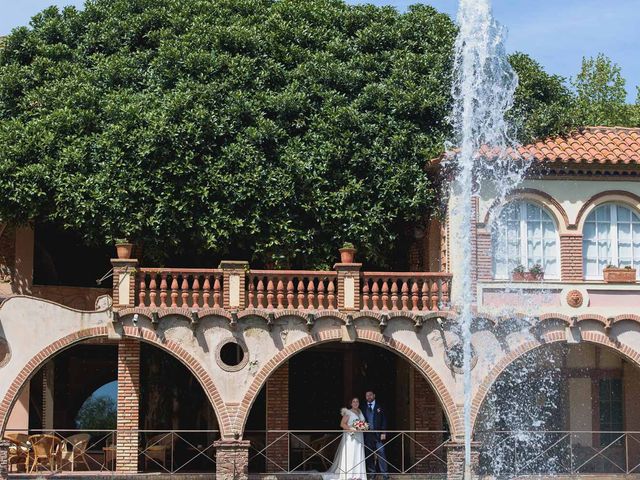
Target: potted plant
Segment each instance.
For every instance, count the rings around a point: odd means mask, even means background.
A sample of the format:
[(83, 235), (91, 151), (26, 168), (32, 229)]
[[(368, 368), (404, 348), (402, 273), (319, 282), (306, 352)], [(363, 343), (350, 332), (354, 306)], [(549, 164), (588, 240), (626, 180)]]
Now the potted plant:
[(117, 254), (118, 259), (130, 259), (132, 254), (133, 244), (129, 242), (127, 238), (121, 238), (119, 239), (115, 239), (115, 243)]
[(339, 250), (340, 253), (341, 263), (354, 263), (356, 250), (354, 245), (349, 242), (345, 242)]
[(528, 274), (529, 272), (529, 280), (534, 281), (539, 281), (543, 280), (544, 276), (544, 271), (541, 264), (537, 263), (530, 268)]
[(630, 266), (620, 267), (612, 264), (608, 264), (603, 270), (603, 277), (605, 282), (610, 283), (636, 283), (636, 270)]
[(524, 266), (522, 264), (518, 264), (512, 271), (512, 280), (518, 282), (524, 281), (525, 279), (525, 275), (526, 271)]

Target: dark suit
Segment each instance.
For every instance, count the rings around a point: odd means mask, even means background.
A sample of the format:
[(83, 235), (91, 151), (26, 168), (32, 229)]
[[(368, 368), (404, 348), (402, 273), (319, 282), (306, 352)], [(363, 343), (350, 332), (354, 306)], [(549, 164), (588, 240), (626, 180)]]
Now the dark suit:
[[(365, 433), (364, 434), (366, 462), (367, 473), (373, 476), (376, 472), (375, 465), (375, 455), (378, 459), (378, 470), (386, 479), (388, 475), (388, 468), (385, 450), (384, 443), (381, 439), (381, 433)], [(370, 430), (379, 431), (385, 431), (387, 428), (387, 421), (384, 409), (376, 400), (372, 411), (366, 401), (364, 405), (363, 413), (368, 424)]]

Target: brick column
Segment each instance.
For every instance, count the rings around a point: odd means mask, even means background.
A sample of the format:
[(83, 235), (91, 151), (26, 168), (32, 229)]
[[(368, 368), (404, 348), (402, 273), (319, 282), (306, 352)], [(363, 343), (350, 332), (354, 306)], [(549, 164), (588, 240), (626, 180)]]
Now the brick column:
[(111, 259), (113, 270), (113, 307), (116, 308), (130, 307), (136, 304), (135, 292), (136, 288), (136, 268), (138, 264), (138, 260), (134, 259)]
[(344, 311), (358, 311), (361, 309), (360, 286), (360, 275), (361, 263), (336, 263), (333, 269), (337, 271), (337, 305), (339, 310)]
[(288, 437), (282, 433), (271, 432), (274, 430), (288, 430), (289, 426), (289, 366), (286, 362), (276, 370), (267, 381), (266, 388), (266, 425), (267, 433), (266, 444), (271, 445), (266, 451), (267, 458), (266, 465), (266, 470), (271, 473), (284, 471), (288, 471)]
[(492, 240), (491, 233), (484, 231), (477, 231), (477, 275), (478, 281), (485, 281), (492, 280), (493, 276)]
[(576, 233), (570, 234), (560, 234), (561, 277), (562, 281), (583, 281), (583, 235)]
[[(465, 466), (464, 462), (465, 452), (464, 443), (455, 442), (451, 442), (446, 445), (447, 451), (447, 480), (464, 480)], [(472, 475), (476, 475), (479, 458), (479, 446), (477, 442), (473, 442), (471, 448), (471, 471)]]
[(126, 339), (120, 342), (118, 346), (118, 395), (117, 414), (116, 471), (123, 473), (138, 473), (138, 464), (139, 442), (138, 438), (139, 418), (140, 386), (140, 344), (138, 340)]
[[(429, 433), (415, 433), (415, 462), (426, 456), (440, 445), (444, 439), (443, 434), (431, 433), (435, 431), (443, 431), (442, 411), (437, 396), (423, 375), (412, 367), (413, 382), (414, 426), (413, 430), (429, 432)], [(441, 463), (437, 459), (437, 455), (431, 455), (426, 459), (417, 464), (415, 468), (416, 473), (421, 473), (436, 472)]]
[(248, 475), (249, 451), (250, 442), (245, 440), (220, 440), (213, 443), (216, 450), (216, 480), (248, 480)]
[(223, 270), (223, 308), (226, 310), (242, 310), (246, 308), (245, 286), (246, 282), (246, 275), (249, 268), (248, 262), (244, 261), (223, 261), (219, 264), (219, 268)]
[(8, 459), (10, 442), (6, 440), (0, 439), (0, 479), (8, 479), (8, 474), (9, 468)]

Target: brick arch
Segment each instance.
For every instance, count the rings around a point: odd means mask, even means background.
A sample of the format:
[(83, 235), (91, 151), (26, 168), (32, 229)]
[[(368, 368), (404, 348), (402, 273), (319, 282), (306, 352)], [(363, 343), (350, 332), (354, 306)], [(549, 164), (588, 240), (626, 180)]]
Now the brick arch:
[[(497, 379), (507, 368), (520, 358), (538, 348), (548, 345), (556, 343), (566, 342), (566, 335), (563, 325), (563, 330), (557, 330), (545, 333), (540, 340), (532, 340), (519, 345), (516, 349), (512, 350), (495, 365), (492, 369), (485, 377), (482, 383), (479, 387), (472, 401), (471, 418), (472, 431), (475, 431), (475, 424), (478, 415), (487, 395)], [(584, 342), (606, 347), (610, 348), (635, 365), (640, 369), (640, 352), (629, 347), (615, 342), (603, 333), (596, 331), (582, 331), (581, 334)]]
[[(462, 419), (452, 395), (441, 378), (426, 360), (412, 349), (401, 342), (385, 337), (379, 332), (354, 327), (357, 332), (357, 341), (376, 345), (391, 351), (405, 360), (422, 374), (434, 391), (444, 411), (450, 426), (452, 437), (456, 436), (463, 431)], [(253, 381), (238, 408), (237, 423), (236, 429), (239, 433), (243, 431), (251, 409), (258, 394), (270, 376), (283, 364), (296, 354), (319, 344), (342, 340), (342, 332), (340, 328), (332, 328), (300, 339), (281, 350), (267, 362), (255, 376)]]
[(599, 206), (605, 203), (620, 203), (629, 207), (636, 212), (636, 214), (640, 215), (640, 196), (633, 194), (633, 193), (621, 190), (608, 190), (594, 195), (582, 205), (577, 215), (575, 223), (568, 228), (570, 228), (582, 232), (585, 220), (592, 211)]
[[(222, 435), (231, 424), (224, 403), (211, 378), (198, 361), (185, 350), (176, 341), (162, 341), (155, 332), (144, 328), (140, 329), (136, 327), (123, 327), (124, 338), (138, 339), (159, 348), (166, 353), (170, 354), (183, 364), (195, 377), (201, 385), (215, 412)], [(5, 396), (0, 404), (0, 432), (4, 432), (9, 416), (22, 388), (45, 362), (60, 352), (85, 340), (108, 336), (108, 330), (107, 326), (101, 326), (80, 330), (59, 339), (44, 348), (29, 360), (12, 382)]]
[[(504, 205), (514, 201), (530, 201), (538, 205), (548, 212), (556, 224), (559, 234), (567, 233), (565, 232), (571, 228), (569, 218), (565, 210), (559, 202), (550, 195), (540, 190), (528, 188), (524, 188), (513, 191), (509, 194), (505, 200)], [(502, 203), (496, 199), (487, 211), (483, 221), (484, 228), (488, 227), (492, 212)]]

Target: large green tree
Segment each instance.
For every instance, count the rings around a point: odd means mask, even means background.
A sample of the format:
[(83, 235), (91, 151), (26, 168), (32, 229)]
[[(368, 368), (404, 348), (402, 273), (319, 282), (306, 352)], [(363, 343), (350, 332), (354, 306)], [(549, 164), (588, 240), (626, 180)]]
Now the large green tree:
[[(190, 249), (207, 252), (212, 258), (230, 256), (285, 265), (330, 266), (342, 241), (354, 241), (362, 257), (381, 266), (389, 264), (407, 226), (424, 217), (434, 203), (435, 184), (423, 167), (428, 159), (440, 153), (449, 128), (452, 45), (457, 30), (449, 17), (428, 6), (416, 6), (401, 14), (391, 7), (349, 6), (340, 0), (89, 0), (83, 10), (50, 8), (33, 18), (30, 26), (14, 30), (0, 51), (0, 217), (16, 223), (47, 220), (81, 233), (87, 242), (108, 243), (121, 236), (143, 243), (148, 254)], [(559, 130), (564, 122), (560, 107), (548, 108), (550, 103), (565, 101), (560, 83), (522, 55), (514, 62), (522, 78), (515, 110), (525, 116), (523, 137)]]
[(627, 93), (625, 87), (625, 80), (622, 76), (620, 67), (603, 54), (599, 54), (593, 58), (583, 58), (581, 71), (572, 81), (576, 94), (576, 102), (575, 115), (578, 122), (582, 125), (628, 126), (632, 123), (631, 114), (631, 108), (626, 102)]

